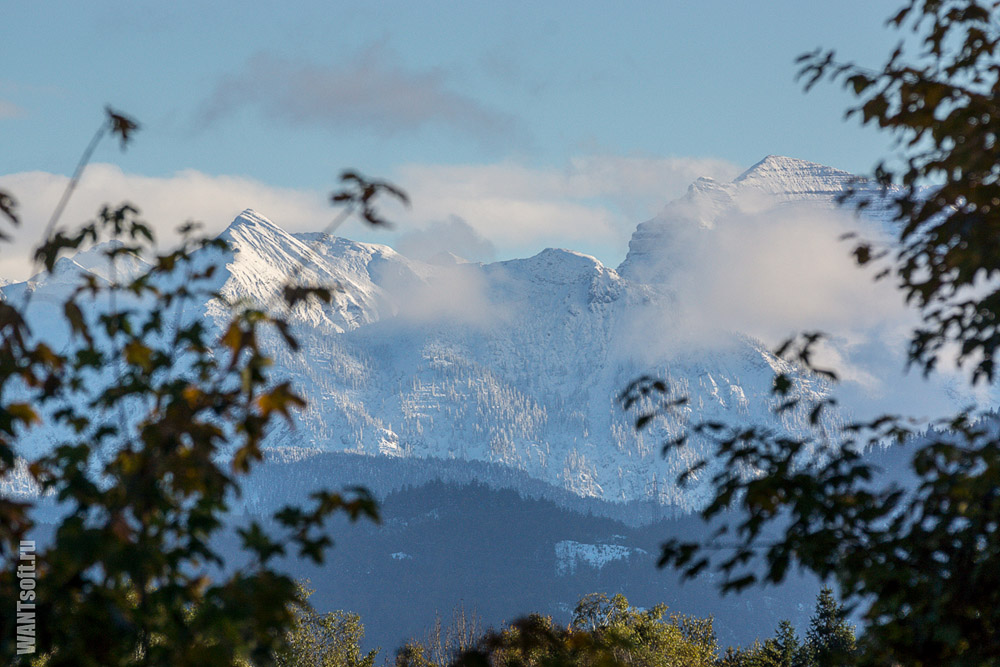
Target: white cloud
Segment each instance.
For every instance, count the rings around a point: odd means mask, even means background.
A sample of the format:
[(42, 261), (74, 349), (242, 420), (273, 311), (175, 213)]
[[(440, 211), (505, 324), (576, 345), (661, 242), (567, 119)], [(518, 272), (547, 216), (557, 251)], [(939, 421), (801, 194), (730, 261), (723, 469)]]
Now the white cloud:
[(409, 258), (440, 263), (442, 253), (451, 253), (460, 258), (475, 262), (479, 261), (486, 262), (495, 259), (496, 249), (492, 242), (482, 236), (462, 219), (452, 215), (447, 221), (433, 221), (425, 227), (406, 231), (397, 238), (393, 245), (397, 251)]
[(735, 211), (720, 218), (715, 229), (693, 235), (682, 251), (690, 258), (676, 279), (677, 291), (691, 301), (689, 320), (703, 319), (710, 327), (744, 331), (771, 340), (791, 332), (809, 328), (844, 332), (861, 328), (865, 329), (896, 319), (906, 312), (897, 291), (887, 282), (873, 283), (871, 271), (859, 269), (850, 256), (851, 246), (840, 237), (859, 228), (854, 216), (844, 211), (824, 211), (811, 207), (786, 206), (748, 213)]
[(510, 315), (509, 309), (502, 303), (495, 303), (489, 296), (489, 286), (478, 264), (437, 265), (420, 280), (414, 280), (398, 276), (399, 280), (386, 279), (383, 285), (399, 308), (397, 316), (389, 326), (433, 325), (447, 328), (456, 325), (487, 329), (502, 325)]
[[(174, 233), (177, 227), (190, 220), (203, 222), (208, 233), (220, 232), (245, 208), (255, 208), (292, 231), (323, 229), (335, 215), (327, 201), (325, 193), (274, 187), (246, 178), (227, 176), (211, 176), (192, 170), (183, 171), (169, 177), (157, 178), (124, 173), (116, 166), (94, 163), (87, 168), (60, 221), (61, 226), (72, 227), (93, 218), (102, 206), (131, 202), (141, 210), (142, 216), (156, 231), (159, 239), (167, 246), (176, 238)], [(0, 255), (0, 276), (8, 278), (25, 278), (31, 273), (30, 251), (40, 240), (46, 224), (69, 180), (66, 176), (42, 172), (25, 172), (0, 177), (0, 186), (16, 197), (22, 222), (14, 243), (5, 247)]]

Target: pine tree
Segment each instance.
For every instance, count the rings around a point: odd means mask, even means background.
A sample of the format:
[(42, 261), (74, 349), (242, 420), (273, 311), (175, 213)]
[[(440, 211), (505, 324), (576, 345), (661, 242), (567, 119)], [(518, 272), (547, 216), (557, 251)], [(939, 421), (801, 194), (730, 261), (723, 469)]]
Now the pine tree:
[(779, 625), (774, 637), (767, 640), (760, 649), (759, 654), (755, 663), (755, 667), (802, 667), (803, 663), (802, 646), (793, 625), (789, 620), (782, 620)]
[(856, 641), (853, 627), (846, 622), (843, 607), (836, 600), (831, 588), (825, 586), (818, 595), (814, 614), (810, 621), (810, 625), (803, 648), (803, 664), (809, 667), (839, 667), (850, 664), (856, 651)]

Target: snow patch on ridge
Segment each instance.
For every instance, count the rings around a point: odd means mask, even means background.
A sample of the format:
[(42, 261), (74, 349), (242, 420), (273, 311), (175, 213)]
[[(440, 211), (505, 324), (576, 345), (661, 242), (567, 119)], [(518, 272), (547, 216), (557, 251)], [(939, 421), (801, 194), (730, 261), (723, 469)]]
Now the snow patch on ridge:
[(573, 575), (579, 566), (584, 564), (595, 569), (600, 569), (613, 561), (627, 559), (635, 555), (648, 555), (648, 552), (640, 548), (632, 548), (616, 544), (596, 544), (582, 543), (570, 540), (564, 540), (556, 543), (554, 547), (556, 559), (556, 575), (561, 576)]

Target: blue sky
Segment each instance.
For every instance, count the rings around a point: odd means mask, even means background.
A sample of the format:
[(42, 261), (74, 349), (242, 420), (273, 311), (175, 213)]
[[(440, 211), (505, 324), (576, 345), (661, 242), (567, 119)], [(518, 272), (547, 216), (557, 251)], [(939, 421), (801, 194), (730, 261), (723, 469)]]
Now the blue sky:
[(849, 98), (839, 86), (820, 86), (807, 95), (794, 80), (796, 55), (820, 46), (836, 47), (845, 57), (878, 66), (897, 38), (882, 26), (899, 2), (705, 0), (701, 2), (520, 2), (242, 3), (50, 2), (14, 3), (5, 8), (0, 85), (0, 182), (18, 196), (29, 222), (42, 220), (109, 104), (140, 120), (143, 130), (124, 154), (108, 141), (98, 151), (71, 214), (85, 217), (101, 199), (132, 198), (165, 229), (193, 216), (220, 230), (240, 209), (252, 206), (291, 230), (320, 228), (332, 215), (323, 199), (345, 166), (394, 180), (413, 195), (413, 208), (392, 212), (401, 223), (395, 234), (374, 234), (356, 225), (341, 231), (347, 236), (406, 245), (406, 234), (458, 239), (462, 228), (470, 243), (452, 248), (485, 259), (522, 255), (552, 244), (582, 250), (614, 266), (623, 258), (630, 231), (702, 174), (727, 179), (769, 153), (795, 156), (857, 172), (867, 171), (890, 149), (888, 138), (842, 118)]

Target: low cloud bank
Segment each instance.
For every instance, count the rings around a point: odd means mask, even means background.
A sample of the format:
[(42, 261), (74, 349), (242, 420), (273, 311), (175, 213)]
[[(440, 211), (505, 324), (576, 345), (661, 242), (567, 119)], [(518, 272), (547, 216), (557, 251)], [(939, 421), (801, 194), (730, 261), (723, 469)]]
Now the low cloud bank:
[[(687, 158), (639, 158), (615, 156), (580, 157), (562, 168), (539, 168), (516, 164), (448, 166), (412, 164), (384, 176), (406, 190), (414, 202), (408, 210), (387, 201), (384, 207), (386, 217), (398, 223), (394, 233), (366, 229), (353, 222), (334, 233), (365, 241), (397, 245), (426, 254), (437, 244), (440, 250), (475, 260), (529, 256), (551, 246), (576, 248), (614, 264), (622, 259), (635, 223), (652, 215), (666, 201), (683, 193), (688, 183), (703, 172), (723, 177), (738, 170), (724, 161)], [(253, 179), (187, 170), (162, 178), (125, 173), (112, 164), (89, 165), (61, 220), (68, 228), (92, 218), (103, 205), (128, 201), (137, 205), (165, 245), (169, 245), (178, 226), (192, 219), (205, 223), (206, 232), (219, 232), (245, 208), (254, 208), (290, 232), (324, 230), (337, 213), (329, 206), (328, 192), (274, 187)], [(0, 255), (0, 278), (23, 279), (31, 274), (30, 254), (68, 181), (67, 176), (43, 172), (24, 172), (0, 176), (0, 186), (15, 195), (25, 222), (13, 245), (6, 245)]]

